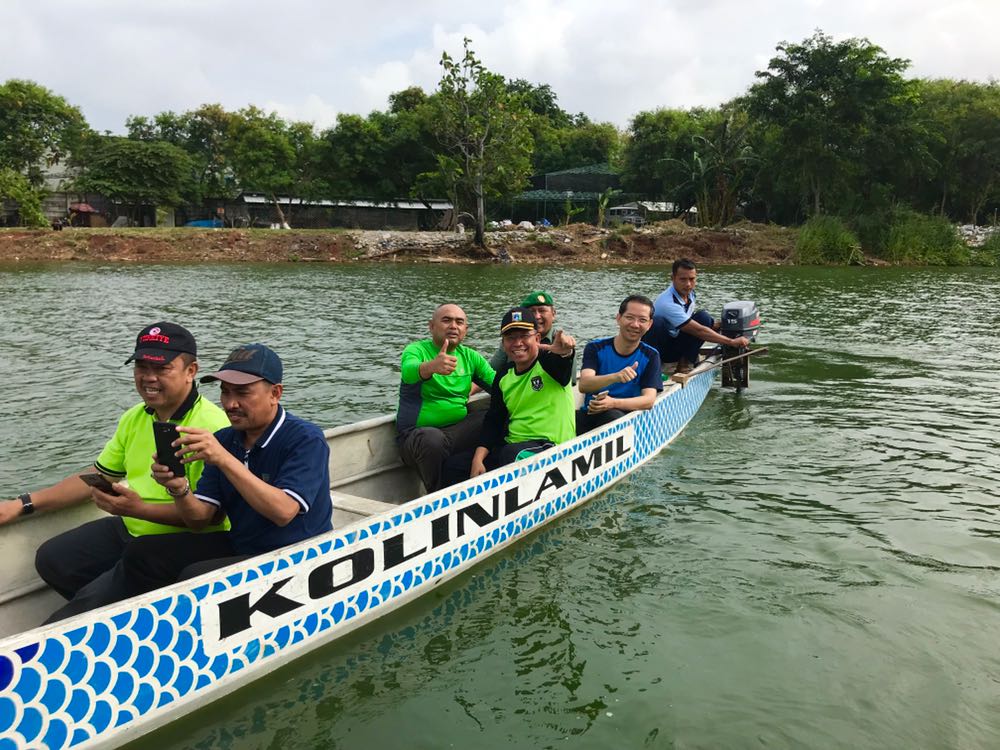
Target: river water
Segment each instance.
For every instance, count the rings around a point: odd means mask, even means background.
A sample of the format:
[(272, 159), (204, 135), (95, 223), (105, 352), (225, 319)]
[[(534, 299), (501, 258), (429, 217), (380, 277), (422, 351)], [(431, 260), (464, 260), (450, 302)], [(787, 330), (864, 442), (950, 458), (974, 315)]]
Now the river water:
[[(1000, 345), (1000, 272), (993, 270), (708, 268), (700, 275), (700, 303), (714, 312), (731, 299), (755, 299), (762, 309), (769, 355), (753, 361), (751, 390), (739, 395), (716, 388), (685, 432), (663, 455), (590, 504), (402, 610), (145, 739), (136, 746), (166, 748), (696, 748), (1000, 748)], [(0, 424), (0, 496), (39, 486), (93, 460), (122, 410), (137, 401), (124, 360), (141, 325), (164, 317), (184, 323), (198, 335), (203, 365), (214, 368), (233, 345), (259, 339), (276, 347), (286, 363), (286, 406), (326, 427), (393, 410), (401, 346), (422, 334), (434, 302), (450, 299), (464, 304), (472, 323), (469, 342), (489, 352), (504, 308), (534, 287), (552, 291), (562, 326), (582, 340), (611, 333), (616, 302), (633, 290), (655, 295), (669, 280), (665, 268), (559, 269), (391, 265), (91, 266), (0, 266), (0, 377), (6, 385), (6, 417)]]

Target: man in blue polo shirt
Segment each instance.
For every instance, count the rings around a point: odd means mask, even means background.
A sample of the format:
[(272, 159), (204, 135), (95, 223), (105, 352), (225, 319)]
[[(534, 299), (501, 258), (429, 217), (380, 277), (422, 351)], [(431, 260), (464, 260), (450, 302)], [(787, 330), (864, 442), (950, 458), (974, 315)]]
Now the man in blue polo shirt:
[(698, 363), (699, 352), (703, 341), (741, 348), (749, 346), (749, 340), (742, 336), (731, 339), (717, 332), (720, 325), (705, 310), (695, 310), (696, 296), (694, 290), (697, 279), (697, 268), (691, 260), (682, 257), (672, 264), (672, 284), (656, 298), (654, 305), (654, 319), (652, 327), (642, 339), (658, 350), (662, 363), (676, 363), (675, 372), (690, 372)]
[(233, 426), (215, 432), (183, 427), (175, 444), (184, 462), (203, 461), (206, 468), (194, 489), (184, 477), (175, 477), (160, 463), (153, 464), (153, 477), (167, 489), (186, 525), (196, 530), (226, 515), (232, 528), (228, 534), (188, 535), (182, 544), (168, 545), (151, 539), (126, 560), (126, 573), (134, 595), (180, 579), (192, 577), (332, 530), (332, 508), (329, 487), (329, 449), (321, 429), (285, 410), (281, 405), (283, 366), (277, 354), (263, 344), (249, 344), (233, 350), (220, 370), (202, 378), (202, 382), (221, 381), (221, 404)]
[(663, 390), (660, 360), (658, 353), (654, 348), (642, 342), (642, 338), (652, 325), (653, 302), (642, 295), (631, 295), (621, 302), (616, 319), (619, 331), (616, 336), (592, 341), (585, 346), (578, 389), (586, 395), (583, 405), (576, 415), (576, 428), (579, 435), (620, 418), (630, 411), (648, 409), (653, 406), (657, 393)]

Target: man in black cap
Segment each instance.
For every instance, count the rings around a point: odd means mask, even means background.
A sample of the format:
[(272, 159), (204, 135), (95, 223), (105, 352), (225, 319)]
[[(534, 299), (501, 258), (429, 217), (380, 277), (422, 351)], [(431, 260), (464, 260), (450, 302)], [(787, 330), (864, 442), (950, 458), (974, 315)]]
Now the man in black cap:
[[(194, 383), (198, 370), (196, 341), (189, 331), (174, 323), (160, 322), (144, 327), (136, 337), (135, 350), (125, 363), (132, 363), (135, 387), (143, 401), (122, 414), (115, 432), (92, 467), (71, 475), (52, 486), (22, 494), (16, 499), (0, 502), (0, 524), (19, 517), (79, 504), (92, 499), (108, 516), (63, 533), (43, 543), (36, 553), (36, 568), (40, 576), (69, 602), (47, 619), (51, 622), (120, 600), (126, 596), (122, 559), (131, 544), (143, 536), (173, 534), (188, 530), (167, 491), (150, 476), (155, 443), (152, 424), (156, 420), (217, 430), (229, 423), (224, 411), (200, 395)], [(104, 492), (86, 483), (80, 475), (93, 476), (95, 470), (112, 484), (113, 492)], [(186, 464), (187, 479), (196, 483), (204, 467), (200, 461)]]
[[(531, 291), (520, 303), (520, 307), (527, 308), (533, 312), (536, 326), (539, 334), (539, 348), (542, 352), (550, 348), (557, 332), (554, 328), (556, 317), (556, 310), (552, 296), (548, 291)], [(490, 359), (490, 364), (496, 372), (510, 361), (502, 343)]]
[(185, 477), (175, 477), (164, 464), (153, 464), (153, 474), (172, 497), (174, 504), (189, 527), (198, 530), (227, 516), (232, 526), (227, 534), (191, 535), (183, 545), (172, 545), (166, 539), (146, 538), (125, 563), (130, 596), (292, 544), (333, 529), (329, 474), (329, 449), (321, 428), (292, 414), (281, 406), (283, 367), (279, 356), (264, 344), (247, 344), (232, 351), (220, 370), (201, 378), (201, 382), (221, 381), (220, 401), (233, 426), (214, 432), (194, 427), (180, 427), (177, 447), (184, 463), (204, 460), (205, 470), (196, 484)]
[(474, 476), (575, 438), (574, 398), (571, 383), (576, 340), (559, 330), (547, 350), (542, 350), (534, 311), (526, 306), (510, 309), (503, 317), (500, 330), (502, 343), (509, 362), (498, 370), (491, 388), (491, 400), (477, 447), (471, 457), (466, 454), (446, 461), (446, 472), (451, 482), (462, 469), (469, 468), (465, 476)]

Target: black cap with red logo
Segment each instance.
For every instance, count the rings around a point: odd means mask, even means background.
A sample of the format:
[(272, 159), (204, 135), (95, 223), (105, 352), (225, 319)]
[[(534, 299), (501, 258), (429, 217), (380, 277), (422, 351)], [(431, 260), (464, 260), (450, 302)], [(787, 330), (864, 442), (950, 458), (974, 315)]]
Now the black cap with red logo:
[(179, 325), (168, 322), (158, 322), (144, 328), (137, 336), (134, 353), (126, 360), (126, 364), (134, 361), (144, 361), (161, 364), (167, 364), (180, 354), (185, 353), (197, 356), (196, 342), (192, 334), (187, 330)]

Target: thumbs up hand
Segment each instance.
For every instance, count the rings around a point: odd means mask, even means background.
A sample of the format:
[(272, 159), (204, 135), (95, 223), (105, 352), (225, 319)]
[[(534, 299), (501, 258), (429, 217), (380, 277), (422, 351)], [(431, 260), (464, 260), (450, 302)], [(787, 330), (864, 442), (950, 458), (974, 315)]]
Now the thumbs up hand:
[(568, 356), (574, 353), (575, 349), (575, 338), (568, 334), (566, 334), (560, 329), (556, 334), (550, 348), (551, 352), (564, 357)]
[(457, 366), (457, 358), (449, 354), (448, 351), (450, 344), (449, 340), (445, 338), (438, 354), (435, 358), (428, 363), (431, 374), (448, 375), (454, 372)]
[(635, 361), (632, 365), (624, 368), (617, 373), (618, 382), (625, 383), (635, 379), (638, 375), (639, 362)]

